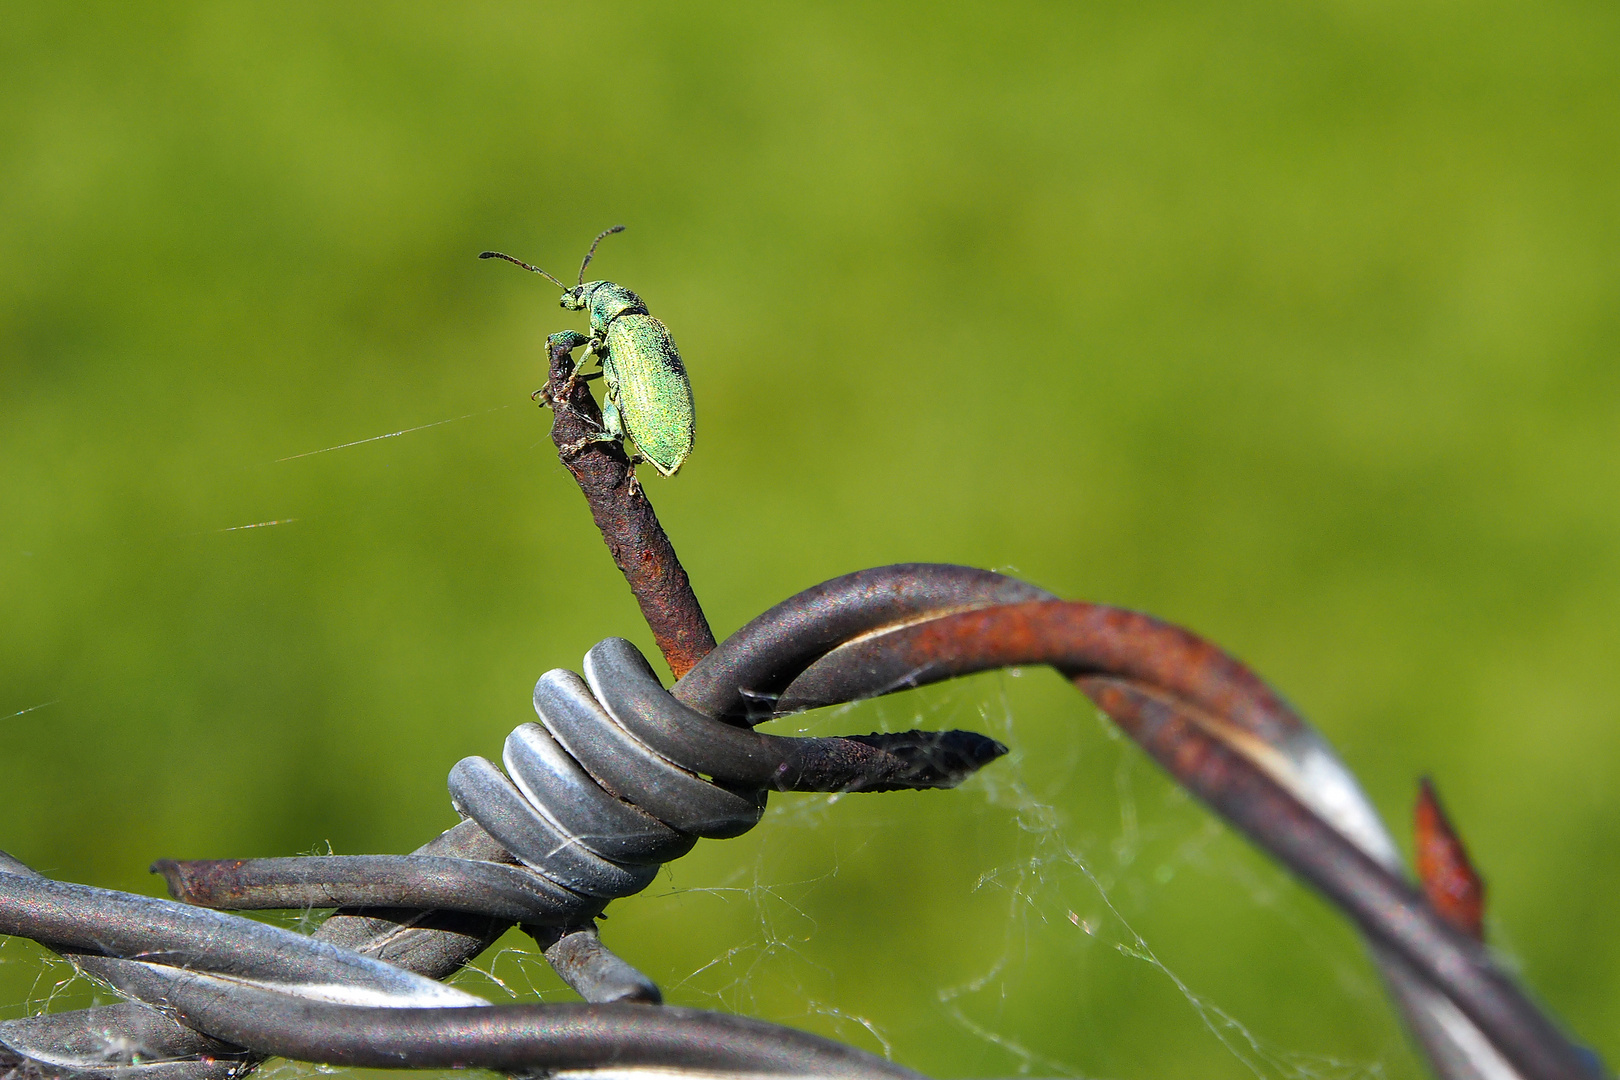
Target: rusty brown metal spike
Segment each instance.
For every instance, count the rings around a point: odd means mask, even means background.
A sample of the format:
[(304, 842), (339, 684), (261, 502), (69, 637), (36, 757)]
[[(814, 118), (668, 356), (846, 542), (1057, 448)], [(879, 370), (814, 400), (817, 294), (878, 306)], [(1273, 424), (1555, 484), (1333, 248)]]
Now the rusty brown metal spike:
[(1422, 889), (1431, 906), (1448, 922), (1477, 940), (1484, 941), (1483, 919), (1486, 885), (1471, 863), (1461, 839), (1445, 813), (1430, 778), (1421, 779), (1414, 811), (1415, 866)]
[[(551, 437), (564, 464), (580, 488), (614, 562), (622, 572), (665, 659), (677, 679), (685, 673), (716, 645), (715, 639), (685, 571), (634, 474), (630, 460), (618, 442), (585, 442), (601, 429), (601, 412), (584, 379), (570, 379), (576, 369), (567, 343), (554, 340), (548, 344), (549, 376), (547, 391), (554, 413)], [(549, 396), (569, 388), (564, 399)]]

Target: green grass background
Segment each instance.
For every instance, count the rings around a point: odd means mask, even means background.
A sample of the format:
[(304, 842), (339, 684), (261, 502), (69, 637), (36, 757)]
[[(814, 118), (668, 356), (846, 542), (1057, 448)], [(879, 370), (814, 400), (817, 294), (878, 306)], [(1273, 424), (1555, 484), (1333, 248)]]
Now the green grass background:
[[(499, 247), (569, 278), (592, 234), (623, 221), (594, 267), (640, 292), (680, 342), (698, 396), (698, 449), (679, 477), (647, 486), (721, 635), (800, 587), (871, 564), (931, 559), (1008, 569), (1063, 594), (1140, 608), (1203, 632), (1251, 662), (1329, 734), (1403, 838), (1416, 776), (1433, 774), (1489, 879), (1493, 939), (1547, 1003), (1611, 1060), (1619, 1059), (1620, 701), (1620, 14), (1608, 3), (1227, 3), (932, 5), (7, 5), (0, 35), (0, 846), (59, 878), (157, 893), (152, 858), (406, 851), (453, 822), (443, 775), (526, 719), (532, 680), (612, 633), (651, 643), (531, 405), (547, 332), (579, 324), (541, 281), (473, 255)], [(932, 689), (804, 723), (812, 731), (962, 725), (1001, 733), (1016, 755), (957, 793), (782, 798), (749, 838), (702, 846), (606, 923), (607, 940), (685, 1003), (741, 1010), (842, 1037), (936, 1075), (1420, 1076), (1351, 935), (1333, 914), (1178, 793), (1048, 671)], [(15, 1016), (44, 1004), (62, 973), (14, 941), (0, 949), (0, 1000)], [(531, 962), (509, 952), (483, 965), (518, 996), (567, 997)], [(452, 418), (455, 422), (309, 457), (296, 455)]]

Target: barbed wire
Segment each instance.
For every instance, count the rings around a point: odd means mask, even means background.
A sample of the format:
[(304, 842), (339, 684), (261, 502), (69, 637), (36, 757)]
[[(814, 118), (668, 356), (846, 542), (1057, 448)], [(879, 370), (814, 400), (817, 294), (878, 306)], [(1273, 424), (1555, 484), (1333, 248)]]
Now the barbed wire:
[[(660, 1005), (657, 986), (597, 940), (592, 921), (612, 898), (636, 892), (701, 837), (735, 836), (757, 823), (770, 791), (871, 791), (952, 786), (1006, 751), (992, 739), (969, 732), (912, 732), (818, 739), (769, 736), (752, 729), (766, 719), (888, 693), (992, 668), (1047, 663), (1072, 681), (1183, 785), (1344, 911), (1357, 924), (1414, 1036), (1444, 1080), (1574, 1080), (1605, 1075), (1592, 1054), (1572, 1042), (1465, 931), (1457, 929), (1405, 881), (1394, 842), (1350, 772), (1320, 735), (1242, 663), (1187, 631), (1136, 612), (1058, 599), (1028, 583), (971, 568), (913, 563), (858, 572), (814, 587), (770, 609), (716, 647), (679, 561), (616, 444), (564, 456), (678, 680), (667, 692), (630, 642), (608, 638), (586, 656), (583, 675), (550, 671), (535, 686), (538, 723), (519, 726), (505, 743), (505, 773), (484, 758), (466, 758), (450, 772), (452, 799), (468, 819), (410, 855), (157, 862), (179, 903), (48, 880), (8, 857), (0, 860), (0, 931), (38, 940), (133, 1000), (124, 1003), (0, 1023), (0, 1065), (9, 1075), (107, 1080), (222, 1080), (250, 1071), (269, 1054), (342, 1066), (483, 1067), (524, 1074), (666, 1072), (895, 1078), (917, 1074), (843, 1044), (749, 1018)], [(584, 1005), (492, 1005), (441, 983), (516, 923), (530, 932)], [(209, 909), (339, 908), (308, 937)], [(556, 403), (553, 436), (560, 448), (577, 446), (596, 406), (578, 379), (573, 398)], [(551, 386), (569, 385), (571, 337), (551, 340)]]

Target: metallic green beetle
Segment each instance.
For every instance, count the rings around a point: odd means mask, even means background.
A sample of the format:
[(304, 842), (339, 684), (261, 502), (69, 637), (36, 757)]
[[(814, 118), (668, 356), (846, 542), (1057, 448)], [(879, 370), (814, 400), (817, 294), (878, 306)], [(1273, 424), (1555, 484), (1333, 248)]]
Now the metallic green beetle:
[(569, 287), (543, 270), (499, 252), (485, 251), (479, 258), (500, 258), (542, 275), (565, 291), (559, 303), (564, 309), (589, 312), (591, 333), (575, 370), (577, 376), (592, 359), (599, 361), (605, 385), (602, 432), (589, 441), (618, 441), (630, 436), (639, 452), (632, 461), (647, 460), (664, 476), (674, 476), (690, 454), (694, 443), (695, 419), (691, 385), (676, 347), (664, 323), (650, 315), (644, 302), (632, 291), (608, 281), (584, 282), (585, 270), (602, 238), (624, 230), (621, 224), (599, 233), (582, 263), (577, 286)]

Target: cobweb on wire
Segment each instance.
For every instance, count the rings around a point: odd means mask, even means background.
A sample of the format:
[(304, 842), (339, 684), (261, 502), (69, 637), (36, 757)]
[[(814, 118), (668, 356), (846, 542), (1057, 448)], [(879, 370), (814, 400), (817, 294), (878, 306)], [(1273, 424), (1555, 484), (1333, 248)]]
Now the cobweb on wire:
[[(769, 730), (790, 734), (963, 727), (992, 733), (1012, 752), (954, 791), (774, 796), (762, 824), (737, 841), (706, 842), (667, 869), (647, 892), (612, 904), (602, 928), (604, 940), (661, 984), (669, 1002), (745, 1014), (814, 1030), (940, 1076), (1151, 1076), (1164, 1069), (1163, 1048), (1207, 1074), (1278, 1080), (1357, 1080), (1415, 1073), (1419, 1068), (1400, 1044), (1376, 980), (1350, 933), (1322, 905), (1164, 778), (1144, 755), (1050, 672), (992, 674), (777, 722)], [(1341, 1034), (1302, 1031), (1217, 969), (1268, 953), (1289, 955), (1288, 972), (1314, 969), (1316, 982), (1338, 986), (1336, 1009), (1381, 1035), (1347, 1048)], [(515, 930), (456, 977), (458, 986), (495, 1001), (572, 1001), (531, 940)], [(15, 1017), (116, 1000), (39, 946), (3, 938), (0, 966), (33, 974)], [(270, 1080), (345, 1071), (275, 1060), (259, 1071)], [(263, 918), (309, 933), (325, 910), (262, 914)], [(1235, 917), (1266, 938), (1261, 944), (1221, 932)], [(1187, 904), (1189, 892), (1207, 901), (1208, 912)]]
[[(748, 838), (711, 846), (735, 860), (709, 879), (705, 860), (676, 862), (647, 893), (614, 906), (677, 935), (698, 926), (724, 926), (731, 936), (662, 979), (670, 1001), (747, 1013), (819, 1031), (938, 1075), (1142, 1076), (1155, 1058), (1109, 1038), (1114, 1015), (1137, 1013), (1133, 1028), (1194, 1052), (1190, 1060), (1225, 1064), (1223, 1075), (1294, 1080), (1373, 1078), (1420, 1069), (1401, 1044), (1376, 981), (1352, 935), (1286, 875), (1251, 852), (1079, 698), (1027, 708), (1017, 672), (950, 684), (772, 726), (783, 733), (970, 727), (997, 735), (1013, 751), (955, 792), (835, 796), (774, 796), (765, 820)], [(1245, 920), (1272, 934), (1271, 948), (1304, 954), (1293, 962), (1341, 994), (1340, 1009), (1374, 1033), (1349, 1049), (1331, 1035), (1290, 1048), (1267, 1030), (1270, 1008), (1229, 1007), (1182, 967), (1219, 968), (1220, 934), (1190, 952), (1187, 939), (1202, 937), (1183, 897), (1188, 883), (1221, 897), (1210, 918), (1238, 906), (1259, 912)], [(886, 919), (876, 863), (909, 846), (939, 851), (941, 835), (962, 837), (957, 866), (925, 883), (941, 892), (896, 901), (903, 910)], [(865, 928), (873, 937), (866, 962), (849, 969), (847, 940)], [(904, 858), (889, 883), (897, 895), (917, 884), (919, 875)], [(961, 935), (909, 928), (907, 919), (960, 924)], [(1085, 984), (1100, 979), (1123, 995), (1100, 1006)], [(1078, 1024), (1090, 1038), (1053, 1040), (1052, 1033)], [(952, 1060), (947, 1068), (918, 1058), (931, 1050)], [(864, 992), (875, 981), (894, 996)], [(915, 972), (895, 978), (895, 965)]]
[[(964, 727), (995, 735), (1013, 751), (953, 792), (774, 796), (762, 824), (739, 840), (701, 843), (642, 894), (612, 904), (601, 931), (608, 944), (659, 982), (669, 1001), (750, 1015), (815, 1030), (940, 1076), (1150, 1076), (1191, 1064), (1200, 1074), (1284, 1080), (1352, 1080), (1418, 1073), (1355, 939), (1337, 918), (1157, 772), (1156, 767), (1051, 672), (991, 674), (778, 722), (766, 730), (803, 735)], [(493, 1001), (572, 1001), (531, 940), (514, 930), (455, 978), (458, 985)], [(35, 973), (9, 1015), (37, 1014), (112, 1000), (110, 995), (32, 943), (0, 938), (0, 965)], [(1332, 1000), (1339, 1015), (1319, 1034), (1220, 969), (1281, 957), (1278, 997), (1294, 993), (1286, 978), (1310, 971), (1312, 1000)], [(271, 1080), (346, 1071), (275, 1060), (259, 1071)], [(265, 917), (308, 933), (326, 913), (310, 910)], [(294, 456), (303, 458), (474, 417), (469, 415)], [(1341, 1029), (1357, 1025), (1373, 1034), (1347, 1042)]]
[(0, 971), (4, 971), (6, 985), (16, 988), (21, 997), (6, 1002), (0, 1019), (12, 1019), (85, 1007), (111, 1000), (112, 996), (91, 979), (81, 974), (73, 964), (30, 940), (0, 935)]
[[(769, 730), (794, 734), (961, 727), (992, 733), (1012, 751), (955, 791), (775, 796), (761, 825), (737, 841), (706, 842), (667, 869), (647, 892), (612, 904), (602, 928), (604, 940), (661, 984), (669, 1002), (751, 1015), (826, 1034), (938, 1076), (1153, 1076), (1172, 1060), (1209, 1074), (1276, 1080), (1349, 1080), (1415, 1074), (1419, 1068), (1400, 1043), (1378, 985), (1351, 934), (1322, 905), (1164, 778), (1144, 755), (1049, 671), (992, 674), (777, 722)], [(1336, 1010), (1381, 1035), (1347, 1046), (1341, 1033), (1302, 1030), (1219, 968), (1287, 955), (1286, 972), (1314, 971), (1317, 984), (1337, 985)], [(459, 986), (497, 1002), (573, 1000), (529, 939), (515, 930), (456, 977)], [(29, 1015), (117, 1000), (29, 941), (2, 939), (0, 966), (32, 973), (30, 986), (9, 1015)], [(275, 1060), (259, 1071), (271, 1080), (344, 1071)], [(309, 933), (328, 912), (313, 910), (259, 916)], [(1245, 923), (1248, 936), (1222, 933), (1233, 919)]]

